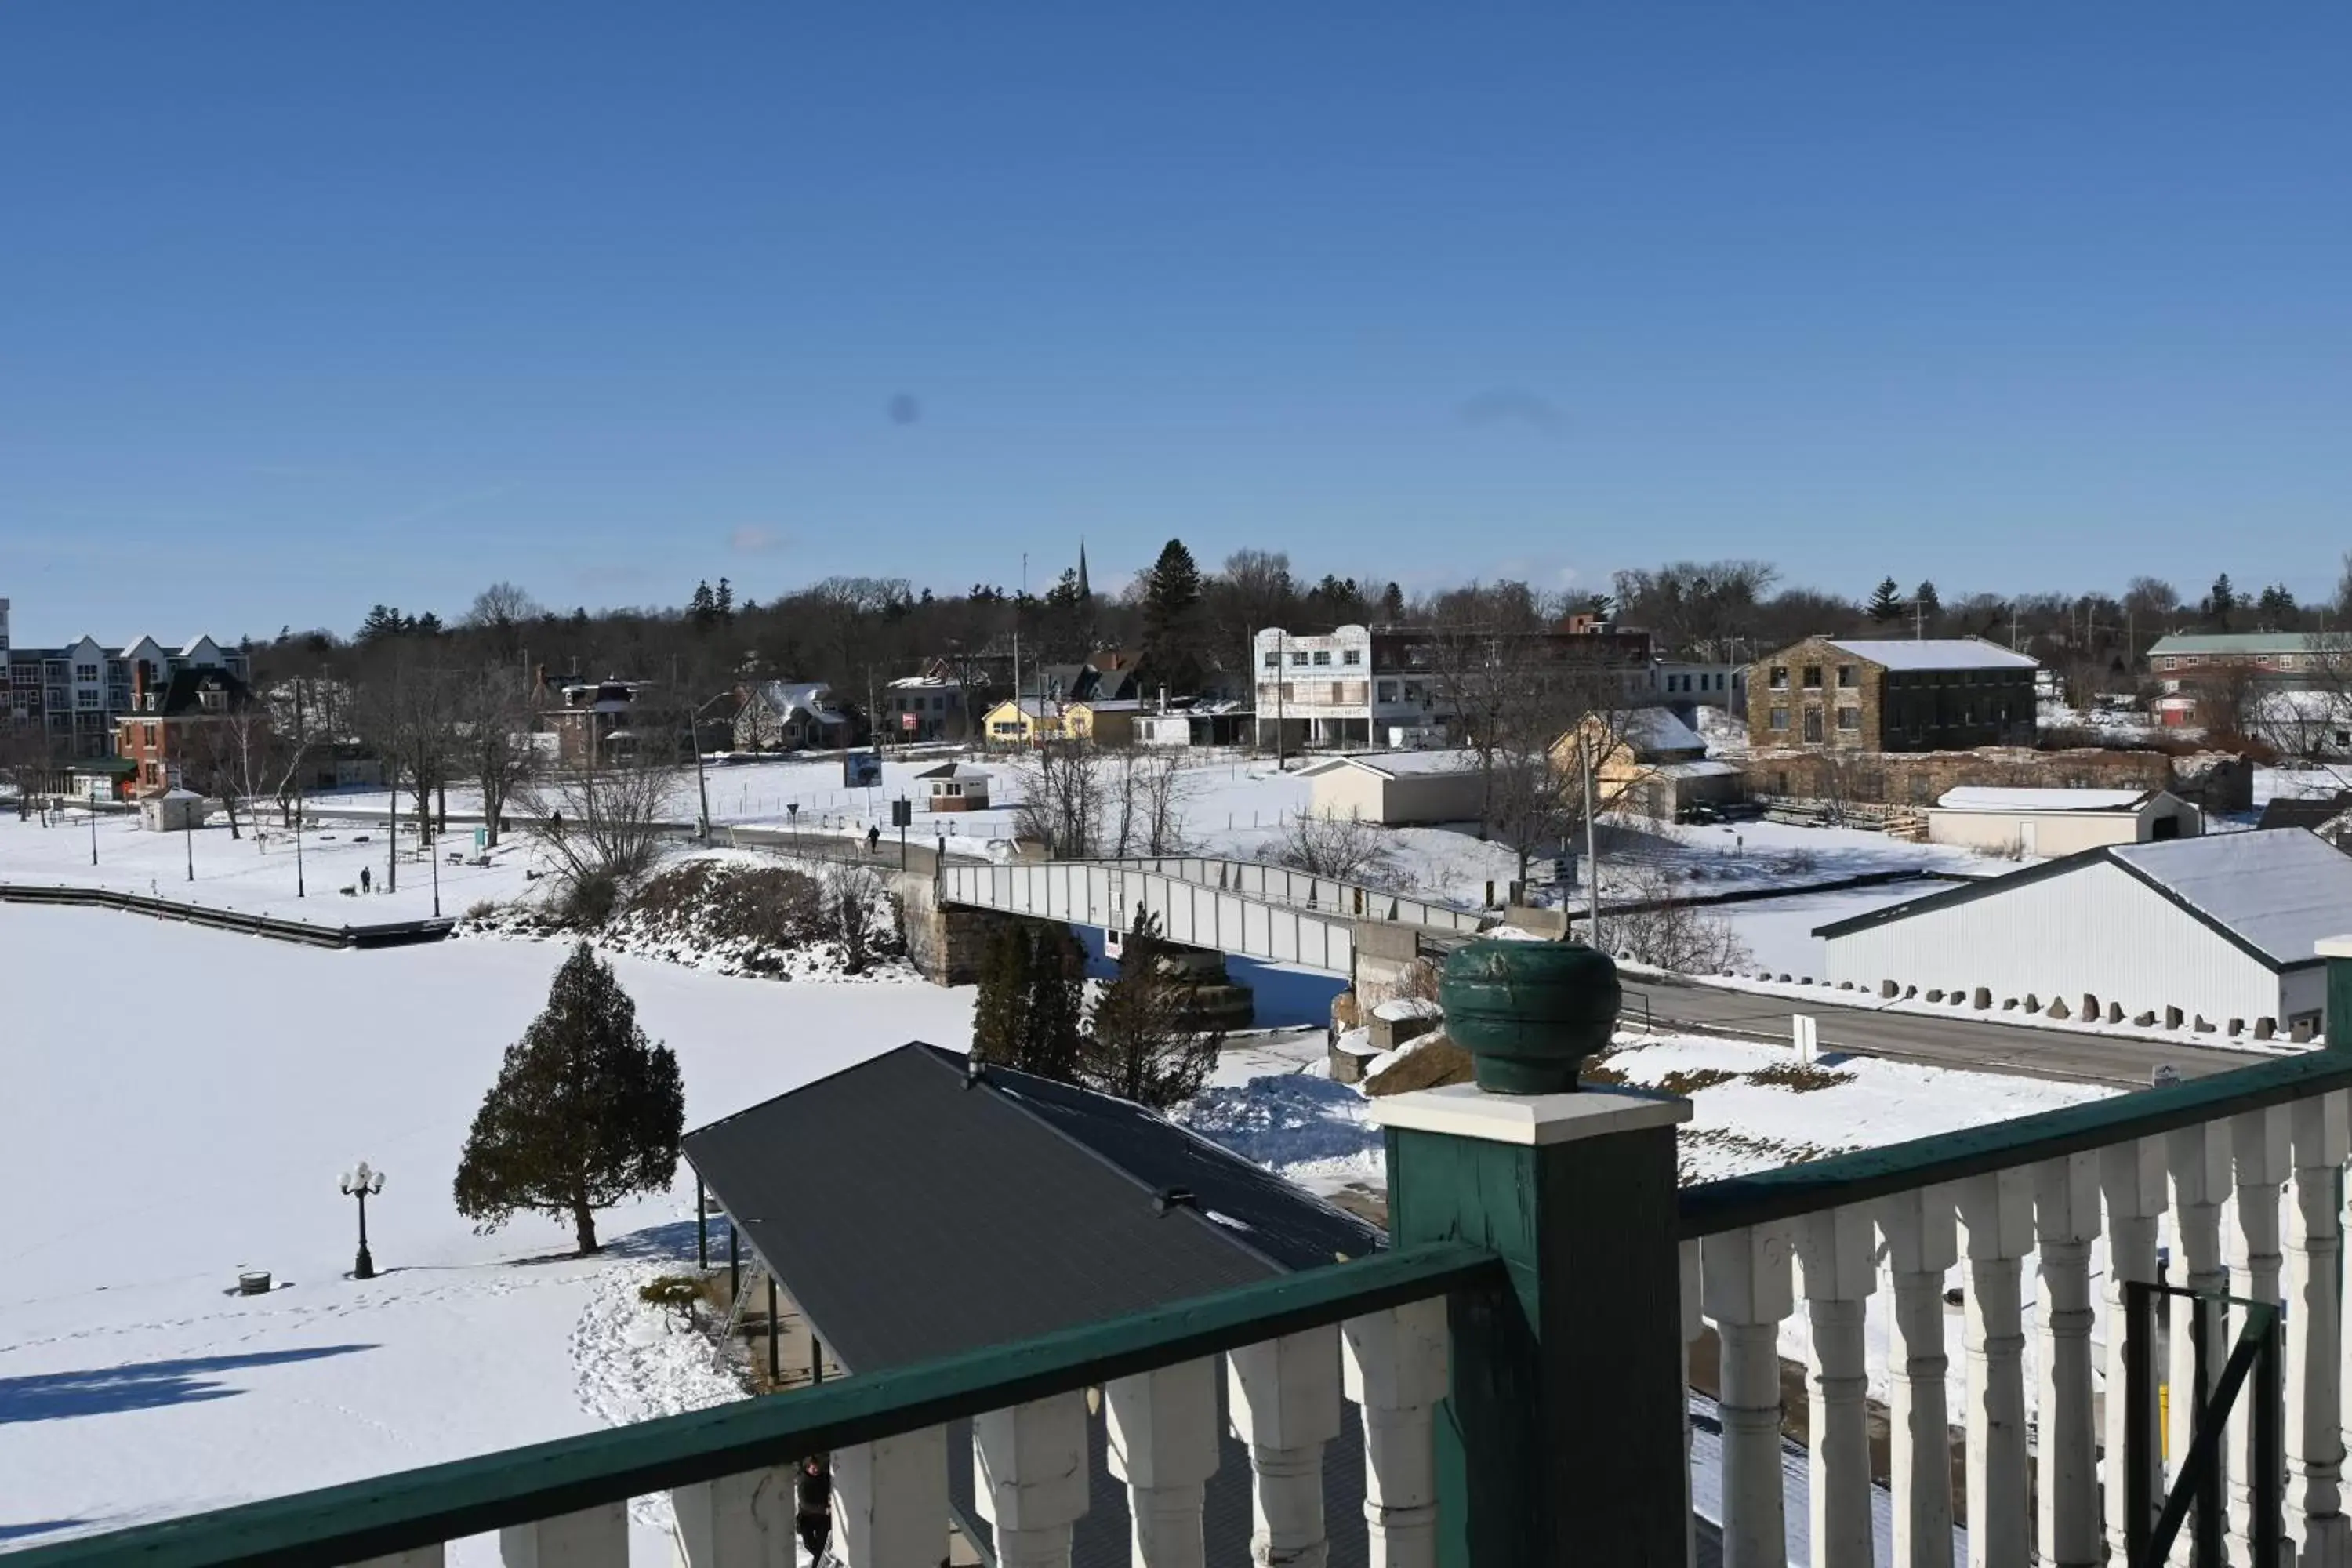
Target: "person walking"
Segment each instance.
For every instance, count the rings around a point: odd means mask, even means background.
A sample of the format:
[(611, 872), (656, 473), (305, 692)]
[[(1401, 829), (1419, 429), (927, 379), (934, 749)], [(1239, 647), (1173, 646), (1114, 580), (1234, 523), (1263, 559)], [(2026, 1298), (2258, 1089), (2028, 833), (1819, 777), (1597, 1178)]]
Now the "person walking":
[(800, 1539), (814, 1563), (823, 1562), (829, 1542), (831, 1483), (824, 1456), (813, 1456), (803, 1459), (796, 1485), (795, 1523)]
[(870, 855), (878, 853), (878, 844), (880, 834), (878, 824), (869, 825), (866, 839)]
[(364, 895), (372, 892), (372, 876), (370, 868), (364, 866), (360, 870), (359, 880), (361, 891)]

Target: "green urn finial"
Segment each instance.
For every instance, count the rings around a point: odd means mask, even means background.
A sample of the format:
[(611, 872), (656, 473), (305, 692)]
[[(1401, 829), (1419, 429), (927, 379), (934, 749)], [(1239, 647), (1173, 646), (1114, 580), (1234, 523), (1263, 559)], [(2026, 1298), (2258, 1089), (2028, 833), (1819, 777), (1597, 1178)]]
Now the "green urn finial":
[(1477, 940), (1454, 950), (1445, 963), (1439, 988), (1448, 1037), (1473, 1056), (1476, 1087), (1494, 1094), (1531, 1095), (1575, 1091), (1580, 1061), (1608, 1047), (1619, 1012), (1622, 994), (1615, 965), (1603, 952), (1569, 942)]

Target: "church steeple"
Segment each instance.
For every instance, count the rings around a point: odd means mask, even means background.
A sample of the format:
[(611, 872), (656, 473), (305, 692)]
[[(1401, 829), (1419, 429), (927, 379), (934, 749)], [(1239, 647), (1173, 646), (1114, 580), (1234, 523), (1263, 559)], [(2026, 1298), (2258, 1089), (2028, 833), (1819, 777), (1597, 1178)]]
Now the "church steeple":
[(1080, 542), (1076, 568), (1076, 585), (1082, 603), (1090, 600), (1090, 588), (1085, 546), (1082, 535)]

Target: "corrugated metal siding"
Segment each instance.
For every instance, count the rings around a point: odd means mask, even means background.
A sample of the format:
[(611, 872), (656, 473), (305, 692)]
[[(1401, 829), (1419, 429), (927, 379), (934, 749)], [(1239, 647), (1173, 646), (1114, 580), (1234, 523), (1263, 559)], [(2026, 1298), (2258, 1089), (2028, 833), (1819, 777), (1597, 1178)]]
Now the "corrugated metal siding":
[(2286, 1017), (2279, 976), (2126, 871), (2103, 859), (2065, 873), (1827, 941), (1829, 977), (1874, 991), (1883, 979), (1922, 989), (1987, 986), (1997, 1005), (2007, 996), (2063, 997), (2075, 1007), (2085, 991), (2124, 1006), (2126, 1016), (2174, 1006), (2223, 1026), (2230, 1018)]

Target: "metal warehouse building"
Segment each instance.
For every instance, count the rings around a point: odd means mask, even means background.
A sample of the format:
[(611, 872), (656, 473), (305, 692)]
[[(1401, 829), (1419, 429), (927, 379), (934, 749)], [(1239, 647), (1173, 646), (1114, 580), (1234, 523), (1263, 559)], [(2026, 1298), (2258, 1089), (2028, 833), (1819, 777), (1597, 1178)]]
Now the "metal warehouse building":
[(2096, 847), (2017, 873), (1895, 905), (1817, 929), (1826, 943), (1829, 979), (1883, 993), (1887, 983), (1926, 997), (1937, 992), (1963, 1008), (2030, 1009), (2064, 1019), (2084, 1015), (2259, 1037), (2318, 1030), (2326, 1005), (2325, 972), (2315, 944), (2352, 929), (2352, 858), (2306, 830), (2287, 828)]

